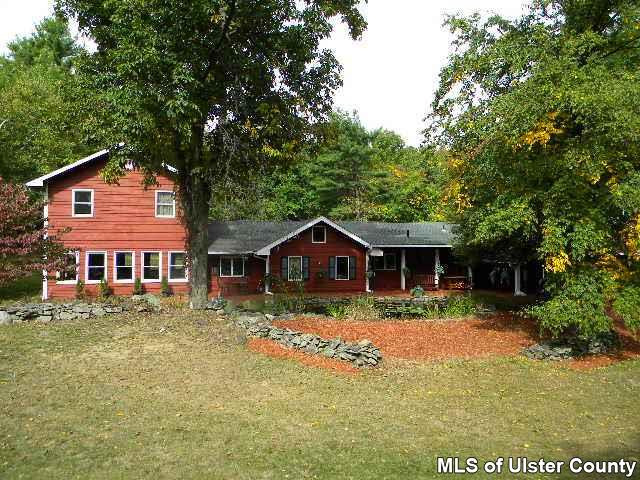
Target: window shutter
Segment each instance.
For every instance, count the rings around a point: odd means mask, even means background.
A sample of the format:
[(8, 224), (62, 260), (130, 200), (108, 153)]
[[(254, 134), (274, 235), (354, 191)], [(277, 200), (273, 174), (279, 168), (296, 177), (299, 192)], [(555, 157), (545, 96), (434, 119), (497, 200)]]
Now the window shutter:
[(309, 280), (310, 276), (309, 273), (310, 257), (306, 256), (302, 257), (302, 266), (303, 280)]
[(349, 279), (352, 280), (356, 279), (356, 257), (354, 256), (350, 256), (349, 259)]
[(336, 257), (331, 256), (333, 257), (329, 257), (329, 278), (333, 280), (335, 280), (336, 276)]
[(281, 258), (281, 269), (280, 276), (284, 281), (288, 280), (288, 257), (284, 256), (282, 257)]

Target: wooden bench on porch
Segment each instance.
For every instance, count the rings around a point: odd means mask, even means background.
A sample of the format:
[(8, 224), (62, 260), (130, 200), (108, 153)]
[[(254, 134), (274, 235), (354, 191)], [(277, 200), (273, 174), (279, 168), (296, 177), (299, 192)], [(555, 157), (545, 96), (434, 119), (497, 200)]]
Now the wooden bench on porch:
[(409, 288), (412, 288), (419, 285), (425, 290), (436, 290), (435, 275), (433, 274), (425, 274), (413, 273), (407, 280), (407, 284)]

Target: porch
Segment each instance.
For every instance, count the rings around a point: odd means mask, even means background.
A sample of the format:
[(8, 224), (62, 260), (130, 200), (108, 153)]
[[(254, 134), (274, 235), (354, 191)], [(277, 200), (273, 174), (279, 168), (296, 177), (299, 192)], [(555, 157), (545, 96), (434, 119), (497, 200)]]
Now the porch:
[(388, 247), (371, 248), (367, 254), (367, 291), (376, 293), (380, 291), (393, 291), (406, 292), (417, 286), (429, 291), (446, 290), (463, 290), (470, 289), (472, 284), (472, 269), (456, 261), (450, 248), (430, 247), (410, 247), (406, 248)]

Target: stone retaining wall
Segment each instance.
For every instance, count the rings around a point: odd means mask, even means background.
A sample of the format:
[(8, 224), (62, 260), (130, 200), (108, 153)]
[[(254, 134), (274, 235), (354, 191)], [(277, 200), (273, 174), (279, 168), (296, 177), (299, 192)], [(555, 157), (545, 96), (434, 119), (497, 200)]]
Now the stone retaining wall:
[(85, 319), (104, 316), (104, 315), (121, 313), (125, 310), (124, 306), (95, 303), (90, 303), (78, 302), (76, 303), (49, 303), (23, 304), (4, 307), (0, 307), (0, 325), (33, 321), (44, 323), (55, 321)]
[(248, 336), (271, 339), (288, 348), (294, 348), (312, 354), (319, 354), (329, 358), (333, 358), (350, 362), (356, 367), (370, 367), (378, 365), (383, 359), (380, 350), (368, 340), (363, 340), (357, 343), (348, 343), (339, 338), (331, 339), (325, 339), (317, 335), (294, 331), (289, 329), (273, 326), (265, 314), (249, 312), (237, 313), (233, 318), (235, 324), (247, 330)]

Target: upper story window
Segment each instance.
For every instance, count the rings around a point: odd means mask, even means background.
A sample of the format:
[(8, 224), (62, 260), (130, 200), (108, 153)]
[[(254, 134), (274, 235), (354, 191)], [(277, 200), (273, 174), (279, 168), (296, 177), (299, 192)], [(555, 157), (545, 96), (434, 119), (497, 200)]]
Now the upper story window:
[(94, 191), (91, 189), (72, 189), (72, 216), (77, 217), (92, 217), (94, 210)]
[(316, 226), (312, 227), (312, 243), (326, 243), (326, 227), (322, 226)]
[(161, 218), (175, 218), (175, 193), (172, 191), (155, 191), (155, 216)]
[(244, 259), (241, 257), (220, 257), (220, 268), (219, 272), (221, 277), (242, 277), (245, 275), (244, 266)]
[(68, 252), (64, 257), (62, 266), (60, 270), (56, 272), (56, 277), (57, 283), (77, 283), (78, 277), (79, 252)]

